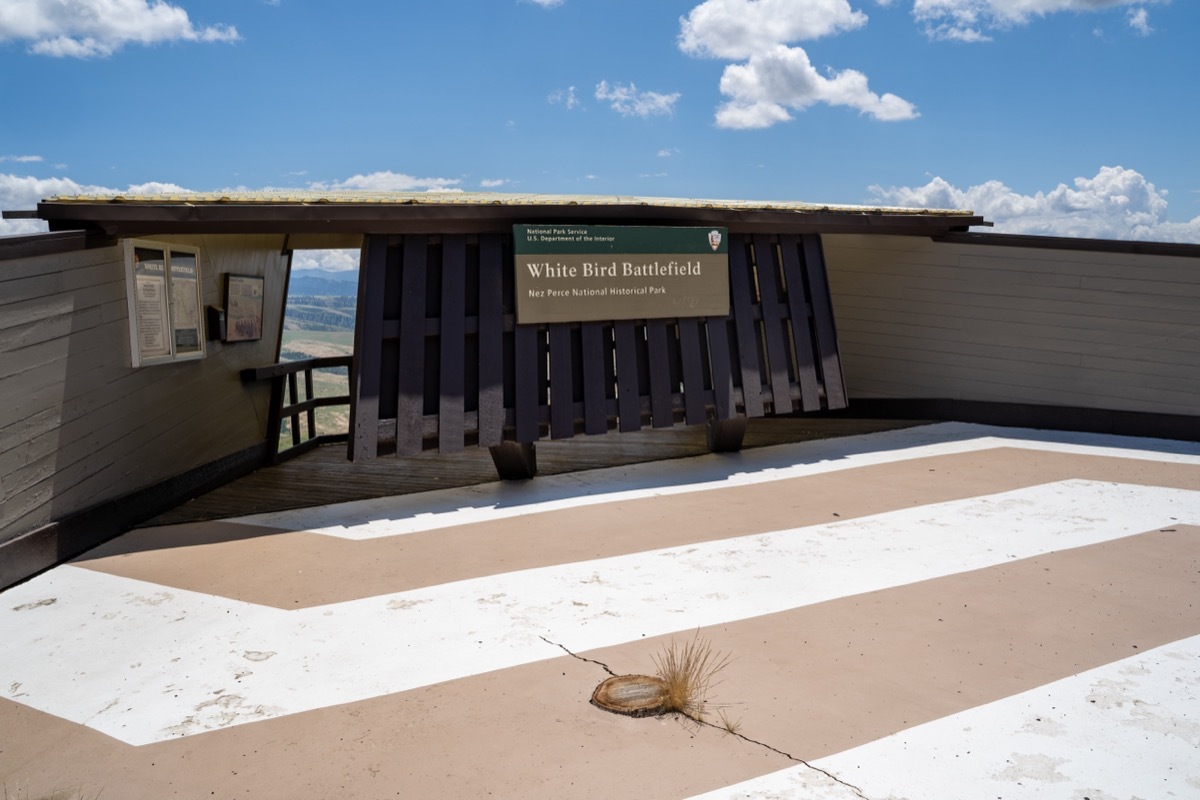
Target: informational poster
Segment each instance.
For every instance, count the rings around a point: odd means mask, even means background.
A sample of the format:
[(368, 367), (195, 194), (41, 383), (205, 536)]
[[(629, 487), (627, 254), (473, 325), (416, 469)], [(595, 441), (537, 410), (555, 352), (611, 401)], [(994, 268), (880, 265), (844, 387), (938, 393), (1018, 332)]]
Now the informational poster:
[(248, 341), (261, 339), (263, 323), (263, 301), (264, 279), (260, 277), (226, 274), (226, 341)]
[(172, 294), (172, 319), (175, 350), (177, 355), (199, 352), (201, 348), (201, 315), (199, 301), (197, 259), (194, 254), (172, 250), (170, 254), (170, 279)]
[(149, 240), (126, 240), (126, 274), (132, 366), (137, 367), (180, 359), (203, 358), (204, 348), (199, 258), (196, 249), (190, 247), (161, 245)]
[(728, 234), (723, 227), (582, 226), (569, 224), (515, 225), (513, 234), (517, 323), (539, 323), (692, 317), (724, 317), (729, 315)]
[(166, 263), (161, 250), (145, 248), (134, 248), (134, 273), (137, 346), (142, 359), (166, 356), (171, 354), (169, 311), (168, 313)]

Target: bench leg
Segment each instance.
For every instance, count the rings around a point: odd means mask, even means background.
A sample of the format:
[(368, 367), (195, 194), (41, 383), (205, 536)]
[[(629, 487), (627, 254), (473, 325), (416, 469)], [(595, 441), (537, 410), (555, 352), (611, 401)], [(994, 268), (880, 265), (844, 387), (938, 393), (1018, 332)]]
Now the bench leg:
[(737, 417), (732, 419), (720, 420), (709, 420), (707, 427), (707, 445), (710, 452), (718, 453), (725, 452), (736, 452), (741, 449), (748, 422), (747, 417)]
[(537, 472), (535, 444), (506, 441), (498, 445), (491, 446), (489, 450), (499, 477), (503, 480), (520, 480), (533, 478)]

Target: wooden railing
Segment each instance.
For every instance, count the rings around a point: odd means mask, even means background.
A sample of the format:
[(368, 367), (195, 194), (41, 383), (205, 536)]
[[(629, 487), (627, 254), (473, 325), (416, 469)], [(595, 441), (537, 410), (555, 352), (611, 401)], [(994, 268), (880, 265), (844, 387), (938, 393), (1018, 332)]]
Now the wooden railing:
[[(273, 464), (296, 456), (320, 445), (348, 441), (348, 430), (331, 433), (318, 433), (316, 411), (320, 407), (343, 406), (349, 407), (350, 399), (348, 384), (346, 394), (321, 397), (315, 397), (313, 374), (315, 370), (340, 367), (351, 368), (353, 356), (339, 356), (284, 362), (262, 367), (243, 370), (241, 376), (244, 382), (269, 381), (271, 386), (270, 411), (267, 428), (268, 461)], [(282, 435), (285, 422), (289, 430), (288, 442)], [(300, 393), (300, 375), (304, 379), (304, 393)]]

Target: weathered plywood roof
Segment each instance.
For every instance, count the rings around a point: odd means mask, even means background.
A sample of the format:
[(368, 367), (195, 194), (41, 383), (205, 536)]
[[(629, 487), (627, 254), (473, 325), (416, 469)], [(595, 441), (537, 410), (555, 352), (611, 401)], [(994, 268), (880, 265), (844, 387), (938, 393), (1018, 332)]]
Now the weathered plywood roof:
[(342, 232), (468, 232), (489, 230), (523, 221), (563, 221), (722, 224), (744, 231), (834, 232), (869, 231), (884, 233), (934, 234), (991, 224), (968, 210), (819, 204), (802, 202), (639, 197), (620, 195), (568, 195), (460, 192), (348, 192), (270, 191), (127, 195), (61, 195), (39, 202), (37, 216), (49, 222), (53, 231), (80, 227), (98, 229), (110, 235), (135, 235), (147, 233)]

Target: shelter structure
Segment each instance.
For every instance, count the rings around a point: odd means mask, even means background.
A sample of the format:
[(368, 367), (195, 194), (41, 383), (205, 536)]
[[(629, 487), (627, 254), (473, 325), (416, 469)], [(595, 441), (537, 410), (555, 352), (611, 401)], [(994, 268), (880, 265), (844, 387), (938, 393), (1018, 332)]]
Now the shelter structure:
[[(1007, 236), (971, 230), (990, 224), (970, 211), (617, 197), (439, 193), (385, 194), (257, 194), (56, 197), (5, 217), (44, 219), (50, 233), (0, 239), (0, 587), (90, 548), (164, 509), (278, 458), (281, 419), (296, 424), (323, 401), (288, 399), (299, 375), (322, 364), (278, 364), (291, 257), (296, 250), (353, 247), (362, 250), (346, 456), (358, 461), (483, 445), (506, 477), (533, 475), (536, 440), (688, 424), (708, 424), (712, 449), (736, 449), (746, 417), (802, 413), (956, 419), (1200, 439), (1200, 246)], [(521, 236), (541, 229), (591, 232), (634, 229), (664, 236), (688, 228), (716, 235), (729, 313), (692, 316), (684, 301), (630, 318), (621, 315), (549, 319), (521, 311)], [(631, 294), (649, 284), (613, 283)]]

